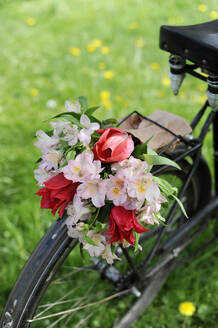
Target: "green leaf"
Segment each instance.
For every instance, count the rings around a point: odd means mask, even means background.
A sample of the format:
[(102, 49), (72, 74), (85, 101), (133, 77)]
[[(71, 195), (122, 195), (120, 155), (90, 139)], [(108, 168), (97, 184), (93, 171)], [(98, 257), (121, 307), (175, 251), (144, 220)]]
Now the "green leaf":
[(66, 112), (59, 114), (51, 118), (54, 119), (61, 117), (66, 118), (68, 120), (69, 120), (78, 126), (78, 127), (83, 128), (85, 127), (80, 123), (80, 119), (81, 115), (77, 113), (71, 112)]
[(61, 144), (59, 148), (59, 150), (66, 150), (64, 149), (69, 147), (69, 146), (67, 142), (62, 140)]
[(108, 218), (112, 207), (114, 206), (113, 203), (109, 203), (105, 205), (106, 206), (101, 207), (99, 214), (99, 220), (102, 220), (100, 221), (104, 222), (108, 221)]
[(109, 119), (103, 120), (102, 122), (103, 126), (110, 126), (118, 124), (118, 123), (117, 119), (113, 118), (111, 118)]
[(81, 242), (79, 245), (81, 258), (84, 259), (84, 256), (83, 245)]
[(178, 198), (173, 194), (172, 193), (172, 197), (176, 200), (182, 211), (185, 217), (188, 218), (188, 216), (182, 203), (180, 199)]
[(72, 160), (74, 160), (76, 155), (76, 151), (75, 150), (72, 150), (68, 151), (66, 155), (66, 159), (67, 161)]
[(87, 233), (88, 232), (84, 233), (83, 238), (85, 242), (89, 244), (94, 246), (98, 246), (98, 244), (92, 239), (88, 236), (87, 237)]
[(92, 115), (97, 109), (101, 107), (102, 106), (93, 106), (95, 107), (91, 107), (86, 110), (85, 113), (87, 116), (92, 116)]
[(88, 107), (88, 102), (86, 97), (82, 96), (81, 96), (79, 97), (78, 98), (78, 102), (80, 103), (81, 107), (83, 110), (84, 113), (87, 109)]
[(132, 154), (132, 156), (136, 157), (134, 158), (138, 158), (140, 159), (143, 154), (147, 154), (148, 152), (148, 142), (151, 140), (152, 136), (145, 142), (146, 143), (136, 145)]
[(93, 138), (98, 139), (101, 137), (97, 132), (94, 132), (92, 135)]
[(99, 222), (97, 222), (96, 227), (95, 225), (94, 231), (98, 233), (99, 232), (106, 229), (107, 224)]
[(51, 137), (53, 134), (53, 130), (49, 130), (45, 131), (46, 134)]
[(180, 166), (178, 164), (166, 157), (161, 156), (157, 155), (149, 154), (143, 154), (143, 159), (150, 165), (163, 165), (172, 166), (176, 168), (181, 170)]
[(153, 182), (154, 181), (158, 182), (160, 190), (168, 197), (173, 195), (177, 195), (177, 188), (172, 186), (168, 181), (159, 177), (154, 176), (153, 178)]
[(139, 242), (140, 234), (136, 232), (135, 233), (135, 245), (134, 252), (137, 252), (139, 244)]
[(89, 116), (89, 118), (92, 123), (97, 123), (95, 122), (99, 123), (99, 124), (101, 128), (102, 122), (95, 117), (93, 116)]
[(99, 215), (100, 209), (101, 208), (98, 208), (95, 213), (95, 215), (91, 222), (89, 226), (89, 229), (93, 226), (97, 219)]

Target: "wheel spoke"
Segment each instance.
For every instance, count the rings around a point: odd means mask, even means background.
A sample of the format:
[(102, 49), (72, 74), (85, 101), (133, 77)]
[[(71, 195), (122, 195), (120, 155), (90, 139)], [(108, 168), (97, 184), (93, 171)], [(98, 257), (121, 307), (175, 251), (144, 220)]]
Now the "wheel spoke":
[(33, 319), (28, 320), (26, 321), (30, 323), (32, 322), (47, 319), (58, 316), (71, 313), (76, 311), (84, 309), (92, 306), (101, 304), (106, 302), (124, 295), (130, 293), (131, 290), (130, 289), (126, 289), (126, 290), (116, 293), (108, 297), (104, 298), (101, 300), (97, 301), (84, 305), (80, 306), (64, 311), (41, 317), (36, 318), (35, 316)]

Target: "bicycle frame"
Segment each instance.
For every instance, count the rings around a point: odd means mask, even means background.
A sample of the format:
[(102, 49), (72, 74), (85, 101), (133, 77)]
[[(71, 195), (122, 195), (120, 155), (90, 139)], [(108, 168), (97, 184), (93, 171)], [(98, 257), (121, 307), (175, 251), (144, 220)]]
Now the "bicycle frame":
[[(165, 147), (161, 152), (162, 155), (177, 138), (186, 144), (188, 149), (180, 154), (176, 158), (172, 158), (176, 163), (188, 156), (192, 156), (193, 162), (186, 179), (179, 192), (178, 198), (181, 199), (187, 189), (199, 163), (201, 156), (201, 151), (204, 140), (212, 124), (213, 128), (213, 142), (214, 162), (215, 184), (215, 190), (213, 199), (203, 208), (197, 213), (185, 224), (177, 231), (170, 236), (163, 244), (162, 247), (165, 257), (160, 261), (148, 272), (148, 267), (153, 258), (156, 254), (163, 236), (166, 232), (165, 226), (157, 227), (158, 233), (156, 239), (151, 249), (144, 260), (140, 265), (140, 270), (138, 270), (125, 250), (121, 250), (129, 263), (131, 271), (124, 275), (126, 280), (127, 275), (130, 282), (136, 276), (146, 278), (148, 278), (161, 269), (167, 263), (178, 256), (182, 249), (186, 247), (192, 240), (206, 228), (209, 219), (205, 220), (218, 206), (218, 136), (216, 132), (218, 129), (218, 112), (212, 111), (208, 114), (197, 139), (187, 140), (184, 138), (175, 134), (144, 116), (135, 111), (134, 111), (122, 120), (120, 124), (134, 113), (165, 129), (175, 137), (170, 144)], [(190, 124), (193, 131), (197, 127), (209, 105), (208, 99), (203, 106), (198, 112)], [(204, 220), (204, 223), (196, 232), (178, 248), (175, 248), (176, 243), (183, 238), (186, 234)], [(175, 200), (171, 207), (168, 215), (166, 219), (166, 224), (169, 226), (173, 221), (178, 204)], [(186, 65), (186, 72), (206, 82), (206, 78), (202, 75), (194, 71), (197, 67), (196, 65)], [(155, 169), (152, 173), (154, 174), (159, 174), (165, 170), (167, 166), (162, 166)], [(215, 241), (216, 237), (215, 236), (201, 247), (198, 251), (203, 249)], [(122, 290), (122, 273), (119, 286)], [(107, 277), (107, 269), (106, 269), (103, 274)], [(110, 275), (110, 280), (113, 280), (113, 274), (112, 277), (109, 269)], [(147, 238), (145, 234), (144, 239)]]

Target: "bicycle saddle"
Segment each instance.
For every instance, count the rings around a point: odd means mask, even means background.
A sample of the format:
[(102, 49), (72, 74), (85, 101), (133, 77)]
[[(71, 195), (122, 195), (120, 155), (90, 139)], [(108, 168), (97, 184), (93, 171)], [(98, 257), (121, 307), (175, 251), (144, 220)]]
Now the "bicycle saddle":
[(213, 21), (195, 25), (183, 26), (169, 26), (163, 25), (160, 29), (160, 48), (171, 53), (171, 54), (178, 55), (184, 58), (188, 59), (202, 68), (212, 73), (218, 74), (218, 19)]

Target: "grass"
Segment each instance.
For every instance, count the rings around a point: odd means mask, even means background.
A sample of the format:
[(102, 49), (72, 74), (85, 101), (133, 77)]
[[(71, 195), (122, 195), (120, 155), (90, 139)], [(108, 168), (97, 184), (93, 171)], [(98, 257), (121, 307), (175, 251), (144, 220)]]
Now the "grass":
[[(193, 78), (187, 78), (178, 97), (172, 96), (167, 76), (168, 72), (167, 62), (168, 54), (161, 52), (158, 48), (158, 40), (159, 26), (163, 24), (194, 24), (210, 20), (216, 7), (216, 0), (209, 0), (205, 3), (206, 7), (202, 7), (203, 1), (173, 0), (163, 2), (159, 0), (151, 2), (140, 0), (113, 0), (109, 1), (91, 0), (58, 1), (54, 0), (16, 1), (0, 1), (0, 42), (1, 46), (0, 67), (0, 117), (1, 137), (0, 160), (0, 200), (1, 204), (0, 237), (1, 256), (0, 261), (0, 279), (1, 283), (0, 308), (4, 305), (10, 290), (20, 270), (46, 229), (54, 219), (51, 215), (39, 209), (39, 199), (33, 194), (38, 190), (32, 174), (39, 152), (33, 147), (35, 130), (46, 128), (48, 119), (62, 110), (65, 99), (74, 100), (80, 95), (88, 96), (91, 104), (103, 103), (105, 107), (99, 113), (99, 118), (122, 117), (136, 107), (144, 114), (149, 114), (157, 108), (181, 114), (189, 121), (204, 100), (205, 85)], [(188, 265), (174, 272), (161, 292), (140, 323), (134, 327), (172, 328), (182, 326), (185, 321), (178, 311), (179, 302), (191, 300), (198, 309), (188, 323), (193, 327), (215, 327), (217, 320), (216, 314), (218, 289), (217, 272), (218, 268), (216, 260), (217, 247), (213, 246), (199, 258)], [(211, 137), (210, 132), (203, 154), (212, 162), (211, 147), (209, 143)], [(96, 39), (101, 41), (102, 45), (93, 50), (92, 43)], [(109, 92), (109, 99), (105, 99), (102, 95), (103, 90)]]

